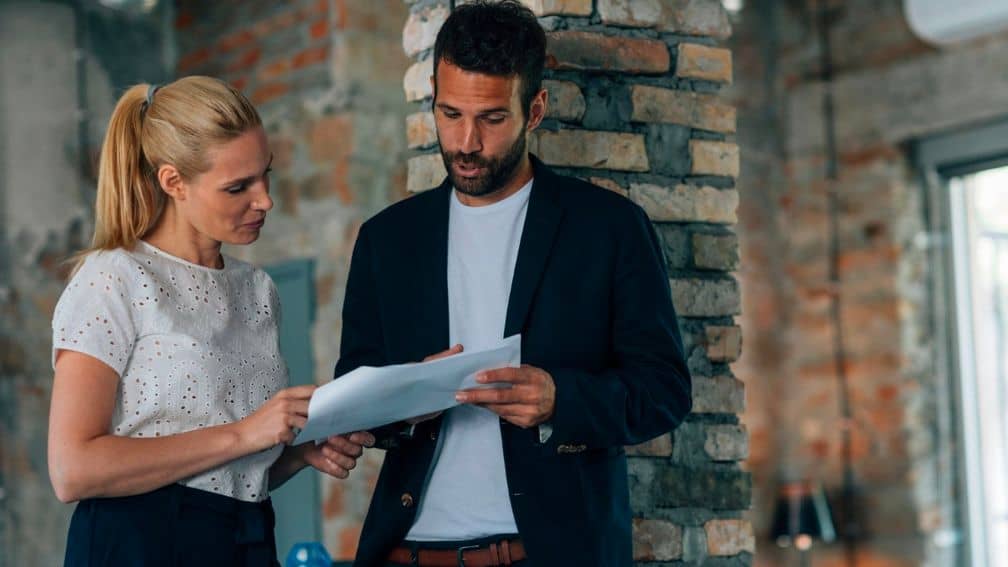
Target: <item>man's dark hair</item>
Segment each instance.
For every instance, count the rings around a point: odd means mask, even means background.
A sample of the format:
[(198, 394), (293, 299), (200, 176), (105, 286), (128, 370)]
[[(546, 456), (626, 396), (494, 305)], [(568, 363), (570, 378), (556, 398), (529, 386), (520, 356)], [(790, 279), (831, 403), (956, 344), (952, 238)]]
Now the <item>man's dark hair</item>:
[(461, 5), (453, 10), (438, 33), (434, 48), (434, 64), (435, 90), (438, 64), (443, 60), (467, 71), (505, 77), (517, 75), (520, 80), (520, 95), (524, 116), (528, 119), (532, 100), (541, 87), (543, 70), (545, 62), (546, 40), (545, 33), (532, 11), (515, 0), (504, 0), (500, 2), (478, 1)]

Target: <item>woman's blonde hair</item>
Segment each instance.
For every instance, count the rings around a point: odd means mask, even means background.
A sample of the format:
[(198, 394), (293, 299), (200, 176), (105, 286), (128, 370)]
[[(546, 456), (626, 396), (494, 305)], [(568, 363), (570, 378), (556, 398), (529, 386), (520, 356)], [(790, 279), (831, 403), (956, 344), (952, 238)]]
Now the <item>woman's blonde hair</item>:
[(144, 84), (133, 85), (120, 98), (111, 116), (101, 151), (97, 187), (95, 228), (91, 246), (77, 256), (77, 264), (89, 252), (119, 248), (132, 249), (136, 242), (154, 227), (165, 204), (166, 196), (160, 188), (155, 172), (164, 164), (175, 165), (183, 179), (189, 180), (211, 168), (207, 150), (216, 145), (233, 139), (250, 129), (261, 125), (261, 119), (252, 104), (236, 89), (221, 80), (204, 76), (188, 76), (160, 87)]

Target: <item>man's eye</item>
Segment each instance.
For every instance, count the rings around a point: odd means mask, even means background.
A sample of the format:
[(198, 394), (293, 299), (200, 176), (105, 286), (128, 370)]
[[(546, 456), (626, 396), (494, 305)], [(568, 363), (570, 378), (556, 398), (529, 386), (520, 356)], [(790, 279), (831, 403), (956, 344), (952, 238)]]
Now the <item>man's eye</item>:
[(446, 118), (452, 119), (456, 119), (460, 117), (459, 113), (445, 111), (444, 113), (443, 113)]
[(498, 124), (504, 121), (505, 117), (500, 115), (491, 115), (484, 117), (485, 121), (492, 124)]

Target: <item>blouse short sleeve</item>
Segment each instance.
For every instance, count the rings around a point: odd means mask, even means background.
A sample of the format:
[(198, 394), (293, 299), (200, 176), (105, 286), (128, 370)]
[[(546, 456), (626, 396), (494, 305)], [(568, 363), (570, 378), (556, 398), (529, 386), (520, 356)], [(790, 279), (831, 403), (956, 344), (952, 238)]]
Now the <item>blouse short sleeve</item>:
[(71, 350), (94, 357), (112, 368), (121, 376), (128, 363), (136, 338), (136, 331), (130, 308), (131, 297), (128, 287), (128, 278), (123, 269), (119, 251), (92, 253), (73, 277), (62, 294), (55, 309), (52, 323), (53, 333), (52, 363), (55, 368), (56, 354), (61, 349)]

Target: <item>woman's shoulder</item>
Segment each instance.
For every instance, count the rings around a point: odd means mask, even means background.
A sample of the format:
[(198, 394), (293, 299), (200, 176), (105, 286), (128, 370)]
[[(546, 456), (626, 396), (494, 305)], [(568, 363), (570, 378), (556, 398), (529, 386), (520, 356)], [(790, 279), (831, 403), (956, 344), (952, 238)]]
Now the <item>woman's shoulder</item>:
[[(132, 251), (120, 248), (105, 250), (97, 250), (86, 253), (83, 257), (71, 281), (96, 276), (111, 276), (120, 278), (135, 269), (141, 262)], [(127, 281), (118, 279), (115, 281)]]

